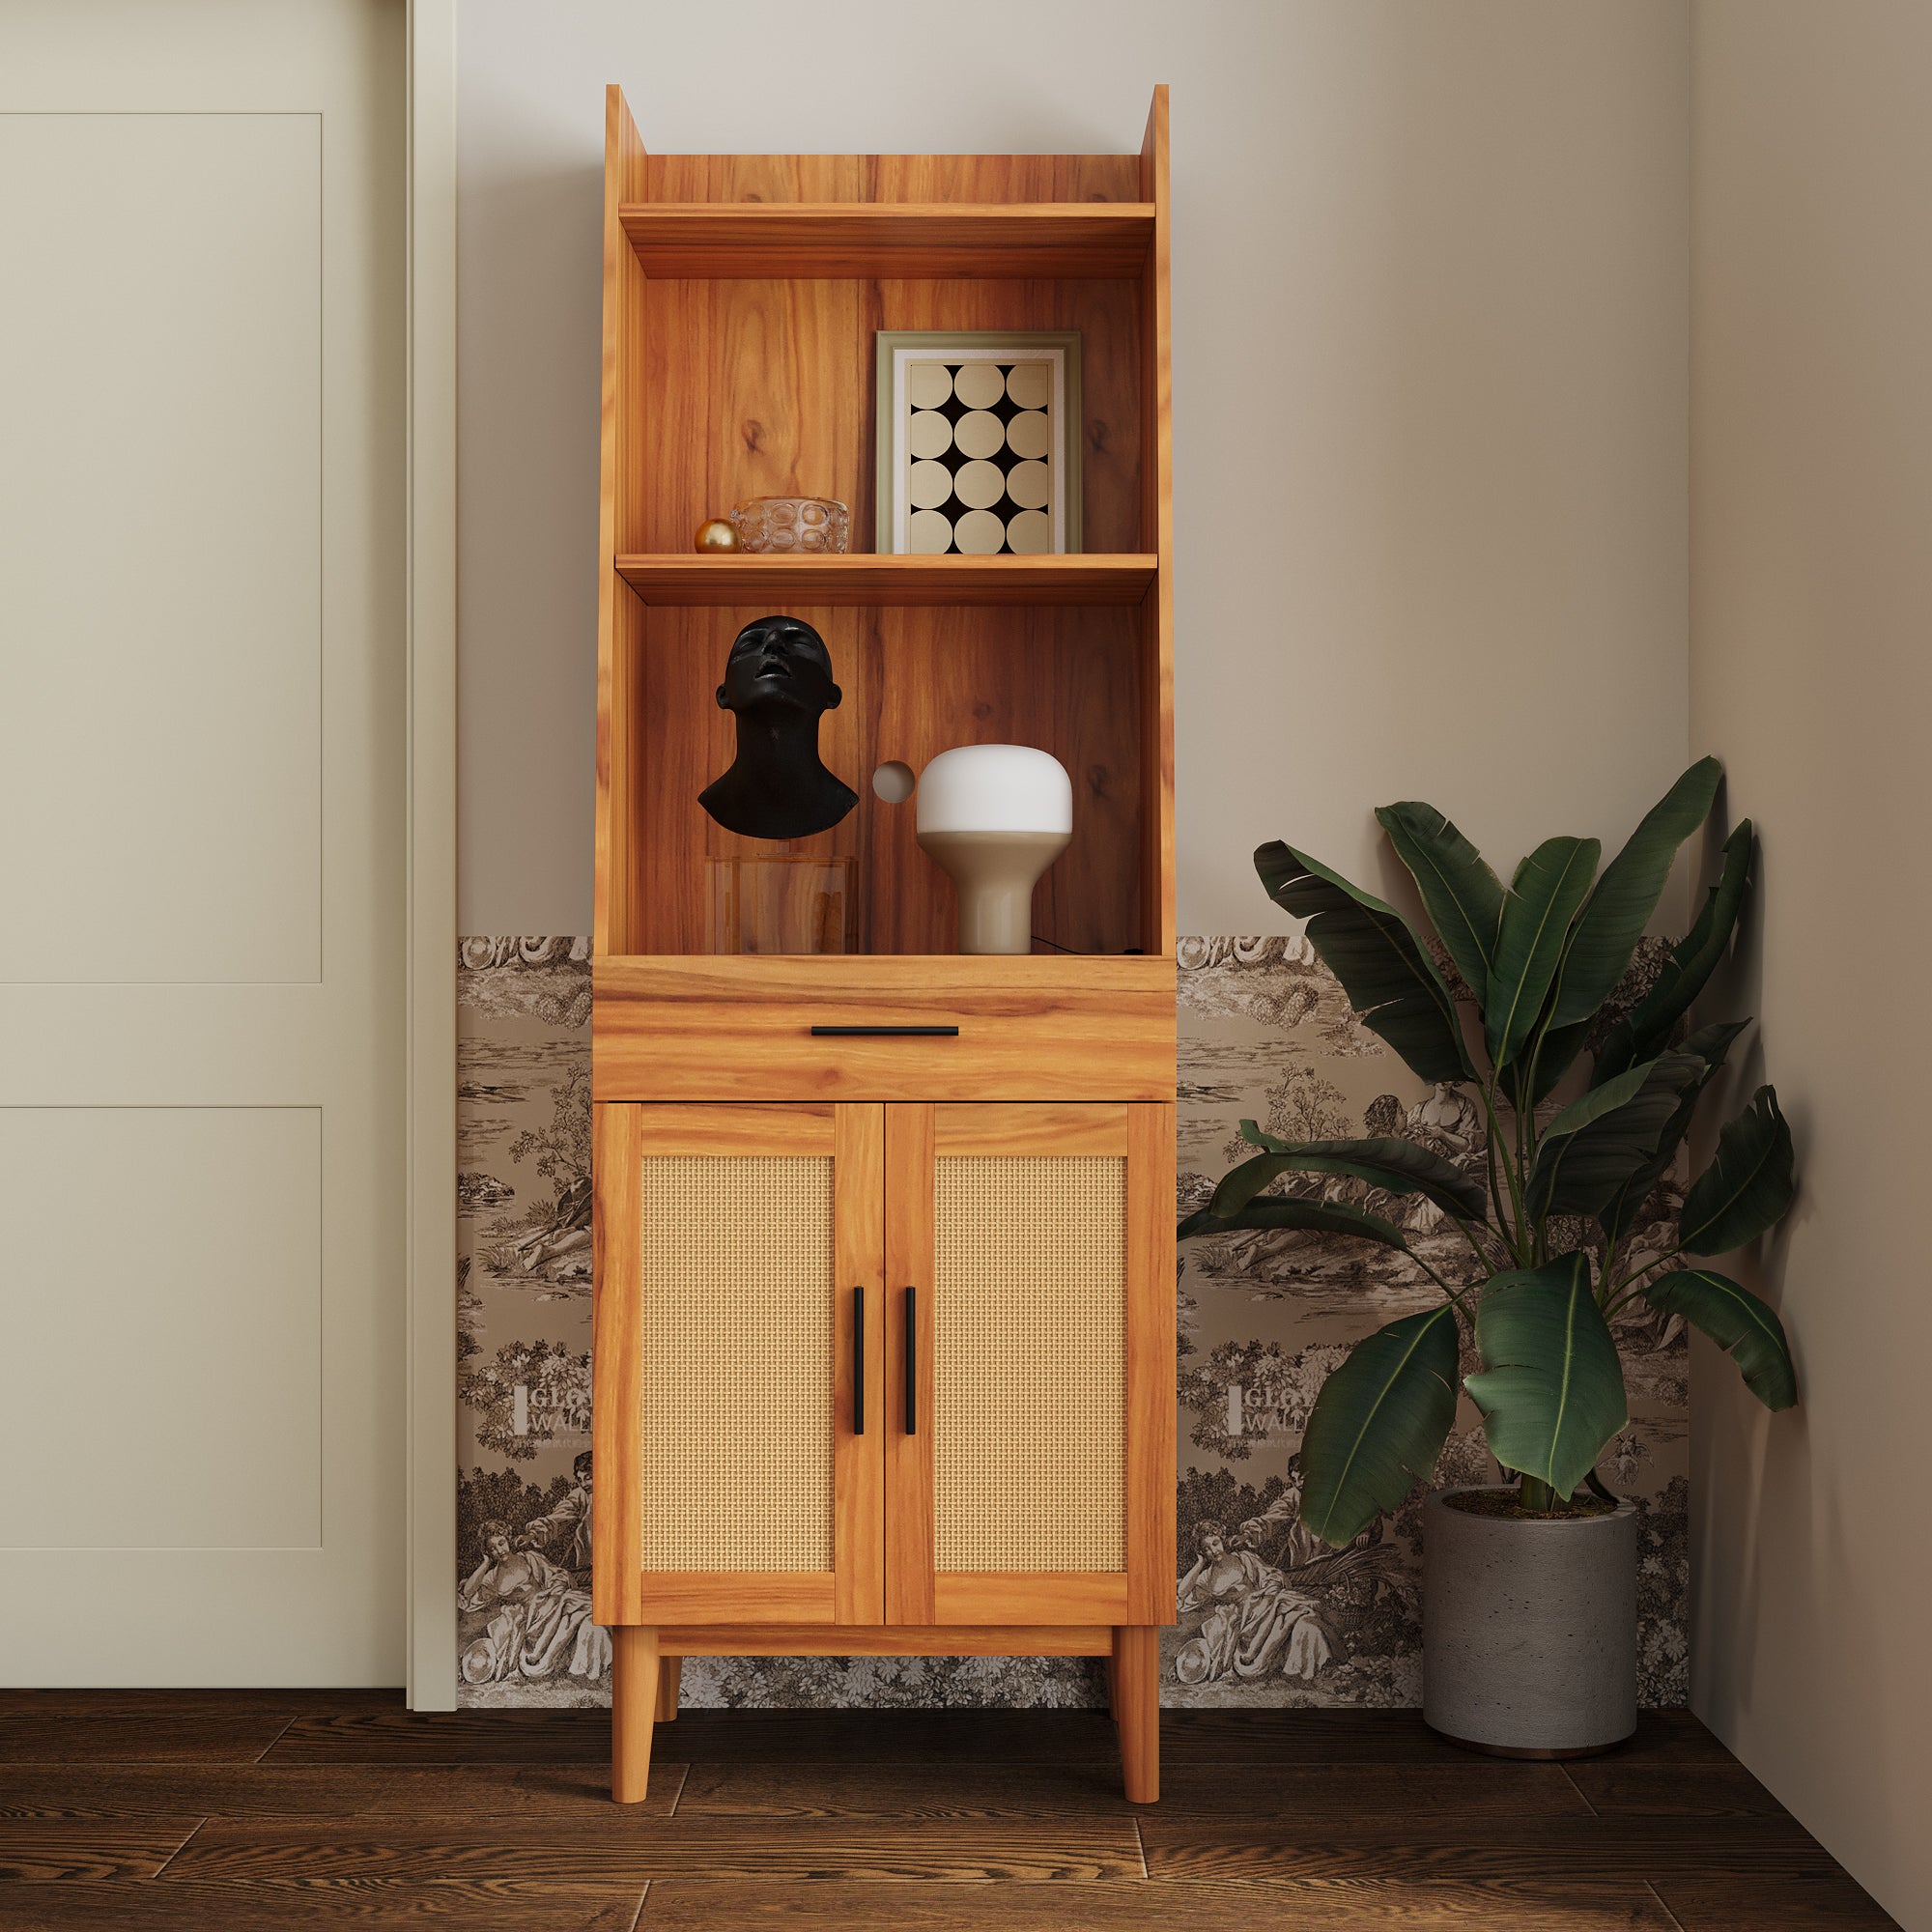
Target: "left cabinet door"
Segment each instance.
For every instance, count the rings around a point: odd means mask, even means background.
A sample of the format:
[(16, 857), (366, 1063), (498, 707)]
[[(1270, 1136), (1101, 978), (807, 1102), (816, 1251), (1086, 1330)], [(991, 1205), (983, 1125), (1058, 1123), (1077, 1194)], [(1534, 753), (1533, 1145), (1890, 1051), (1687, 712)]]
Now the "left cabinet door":
[(883, 1620), (883, 1107), (867, 1104), (732, 1105), (604, 1103), (595, 1106), (594, 1595), (598, 1621), (612, 1624), (877, 1623)]

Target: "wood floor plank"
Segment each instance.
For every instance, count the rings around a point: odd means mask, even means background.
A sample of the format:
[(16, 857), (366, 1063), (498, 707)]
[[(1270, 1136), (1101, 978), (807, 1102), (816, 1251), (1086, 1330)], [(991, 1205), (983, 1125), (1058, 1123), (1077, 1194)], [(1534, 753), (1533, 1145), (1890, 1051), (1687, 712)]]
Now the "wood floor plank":
[[(201, 1816), (130, 1816), (101, 1814), (89, 1817), (0, 1819), (0, 1881), (36, 1882), (153, 1878), (203, 1823)], [(12, 1924), (5, 1904), (0, 1902), (0, 1924)]]
[[(526, 1816), (605, 1811), (611, 1805), (608, 1765), (601, 1761), (526, 1766), (464, 1763), (433, 1766), (262, 1764), (99, 1765), (82, 1768), (41, 1766), (0, 1767), (0, 1819), (44, 1817), (103, 1811), (327, 1817), (398, 1815)], [(669, 1816), (686, 1775), (682, 1764), (660, 1761), (653, 1764), (649, 1798), (627, 1812), (632, 1817)]]
[(685, 1710), (677, 1717), (677, 1757), (690, 1764), (778, 1764), (830, 1762), (883, 1765), (964, 1762), (1058, 1765), (1119, 1765), (1118, 1734), (1106, 1713), (1088, 1710)]
[(298, 1718), (278, 1736), (264, 1761), (280, 1764), (393, 1764), (488, 1763), (520, 1765), (609, 1761), (610, 1717), (606, 1710), (419, 1712), (386, 1709), (308, 1715)]
[(1740, 1764), (1656, 1765), (1610, 1760), (1581, 1761), (1563, 1767), (1577, 1792), (1602, 1816), (1666, 1816), (1711, 1818), (1781, 1815), (1782, 1808), (1769, 1791)]
[(1788, 1818), (1714, 1821), (1648, 1818), (1550, 1821), (1531, 1816), (1515, 1820), (1488, 1819), (1459, 1828), (1453, 1821), (1421, 1819), (1304, 1835), (1286, 1827), (1217, 1821), (1143, 1819), (1140, 1826), (1151, 1880), (1235, 1884), (1434, 1882), (1463, 1884), (1661, 1883), (1665, 1876), (1841, 1877), (1830, 1856)]
[(283, 1932), (287, 1927), (334, 1926), (353, 1932), (393, 1932), (398, 1928), (447, 1928), (447, 1932), (633, 1932), (644, 1888), (622, 1880), (582, 1886), (478, 1881), (376, 1888), (327, 1884), (270, 1889), (142, 1883), (114, 1883), (12, 1887), (0, 1891), (0, 1920), (10, 1932)]
[(198, 1711), (280, 1713), (285, 1719), (307, 1713), (405, 1708), (405, 1693), (401, 1689), (240, 1690), (159, 1690), (121, 1688), (68, 1690), (0, 1688), (0, 1716), (123, 1712), (162, 1712), (180, 1716)]
[(1646, 1888), (1568, 1886), (1560, 1888), (1404, 1886), (1280, 1889), (1203, 1885), (1065, 1885), (1033, 1888), (976, 1885), (927, 1886), (828, 1884), (793, 1889), (662, 1879), (652, 1884), (637, 1932), (1676, 1932), (1668, 1916)]
[[(1125, 1803), (1117, 1764), (995, 1765), (955, 1762), (879, 1765), (834, 1762), (775, 1765), (696, 1765), (688, 1776), (677, 1804), (678, 1816), (822, 1817), (880, 1815), (972, 1818), (1062, 1815), (1146, 1816)], [(1183, 1765), (1164, 1770), (1159, 1816), (1271, 1817), (1284, 1821), (1425, 1816), (1461, 1818), (1533, 1809), (1541, 1815), (1588, 1817), (1590, 1807), (1556, 1764), (1468, 1761), (1447, 1766), (1351, 1765), (1311, 1770), (1286, 1766)]]
[[(1348, 1763), (1412, 1763), (1463, 1764), (1496, 1762), (1438, 1736), (1414, 1710), (1305, 1709), (1259, 1710), (1233, 1708), (1168, 1710), (1162, 1713), (1163, 1762), (1289, 1762), (1312, 1766)], [(1604, 1761), (1668, 1764), (1687, 1763), (1729, 1764), (1736, 1761), (1694, 1717), (1685, 1711), (1641, 1712), (1635, 1736)]]
[(1655, 1888), (1685, 1932), (1901, 1932), (1896, 1922), (1849, 1878), (1797, 1881), (1748, 1877), (1708, 1878), (1687, 1876), (1654, 1881)]
[(262, 1756), (292, 1721), (288, 1712), (195, 1707), (175, 1712), (160, 1706), (150, 1710), (76, 1711), (54, 1716), (13, 1714), (0, 1717), (0, 1765), (50, 1764), (62, 1765), (85, 1762), (251, 1762)]
[(788, 1883), (824, 1880), (1034, 1883), (1142, 1879), (1143, 1865), (1132, 1823), (1092, 1820), (996, 1821), (970, 1826), (923, 1820), (809, 1820), (639, 1819), (612, 1805), (604, 1816), (533, 1820), (444, 1818), (353, 1821), (213, 1820), (196, 1834), (156, 1883), (228, 1884), (242, 1886), (308, 1885), (322, 1880), (413, 1885), (434, 1879), (498, 1879), (562, 1883), (679, 1876)]

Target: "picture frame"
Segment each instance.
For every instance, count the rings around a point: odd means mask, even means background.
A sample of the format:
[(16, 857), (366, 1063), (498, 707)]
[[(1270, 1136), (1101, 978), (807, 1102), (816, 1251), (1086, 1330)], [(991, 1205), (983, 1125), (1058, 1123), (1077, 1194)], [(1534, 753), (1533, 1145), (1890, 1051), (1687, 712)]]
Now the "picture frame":
[(1078, 554), (1081, 550), (1081, 339), (1079, 330), (881, 330), (876, 332), (876, 549), (880, 554)]

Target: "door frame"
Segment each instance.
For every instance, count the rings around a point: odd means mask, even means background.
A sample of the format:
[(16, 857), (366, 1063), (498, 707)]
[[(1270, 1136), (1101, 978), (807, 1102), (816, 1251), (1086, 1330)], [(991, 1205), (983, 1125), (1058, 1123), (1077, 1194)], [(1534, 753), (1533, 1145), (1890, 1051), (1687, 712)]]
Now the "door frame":
[(407, 1704), (415, 1711), (455, 1709), (457, 1642), (453, 1591), (456, 1574), (456, 0), (408, 0)]

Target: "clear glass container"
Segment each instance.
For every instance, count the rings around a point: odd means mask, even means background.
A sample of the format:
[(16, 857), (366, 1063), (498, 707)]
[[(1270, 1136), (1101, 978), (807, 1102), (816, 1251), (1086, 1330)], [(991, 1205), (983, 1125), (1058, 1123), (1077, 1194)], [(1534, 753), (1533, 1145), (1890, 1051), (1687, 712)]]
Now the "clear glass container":
[(742, 551), (753, 554), (846, 554), (849, 546), (850, 518), (847, 506), (839, 500), (811, 497), (759, 497), (741, 502), (731, 511), (729, 521), (739, 535)]

